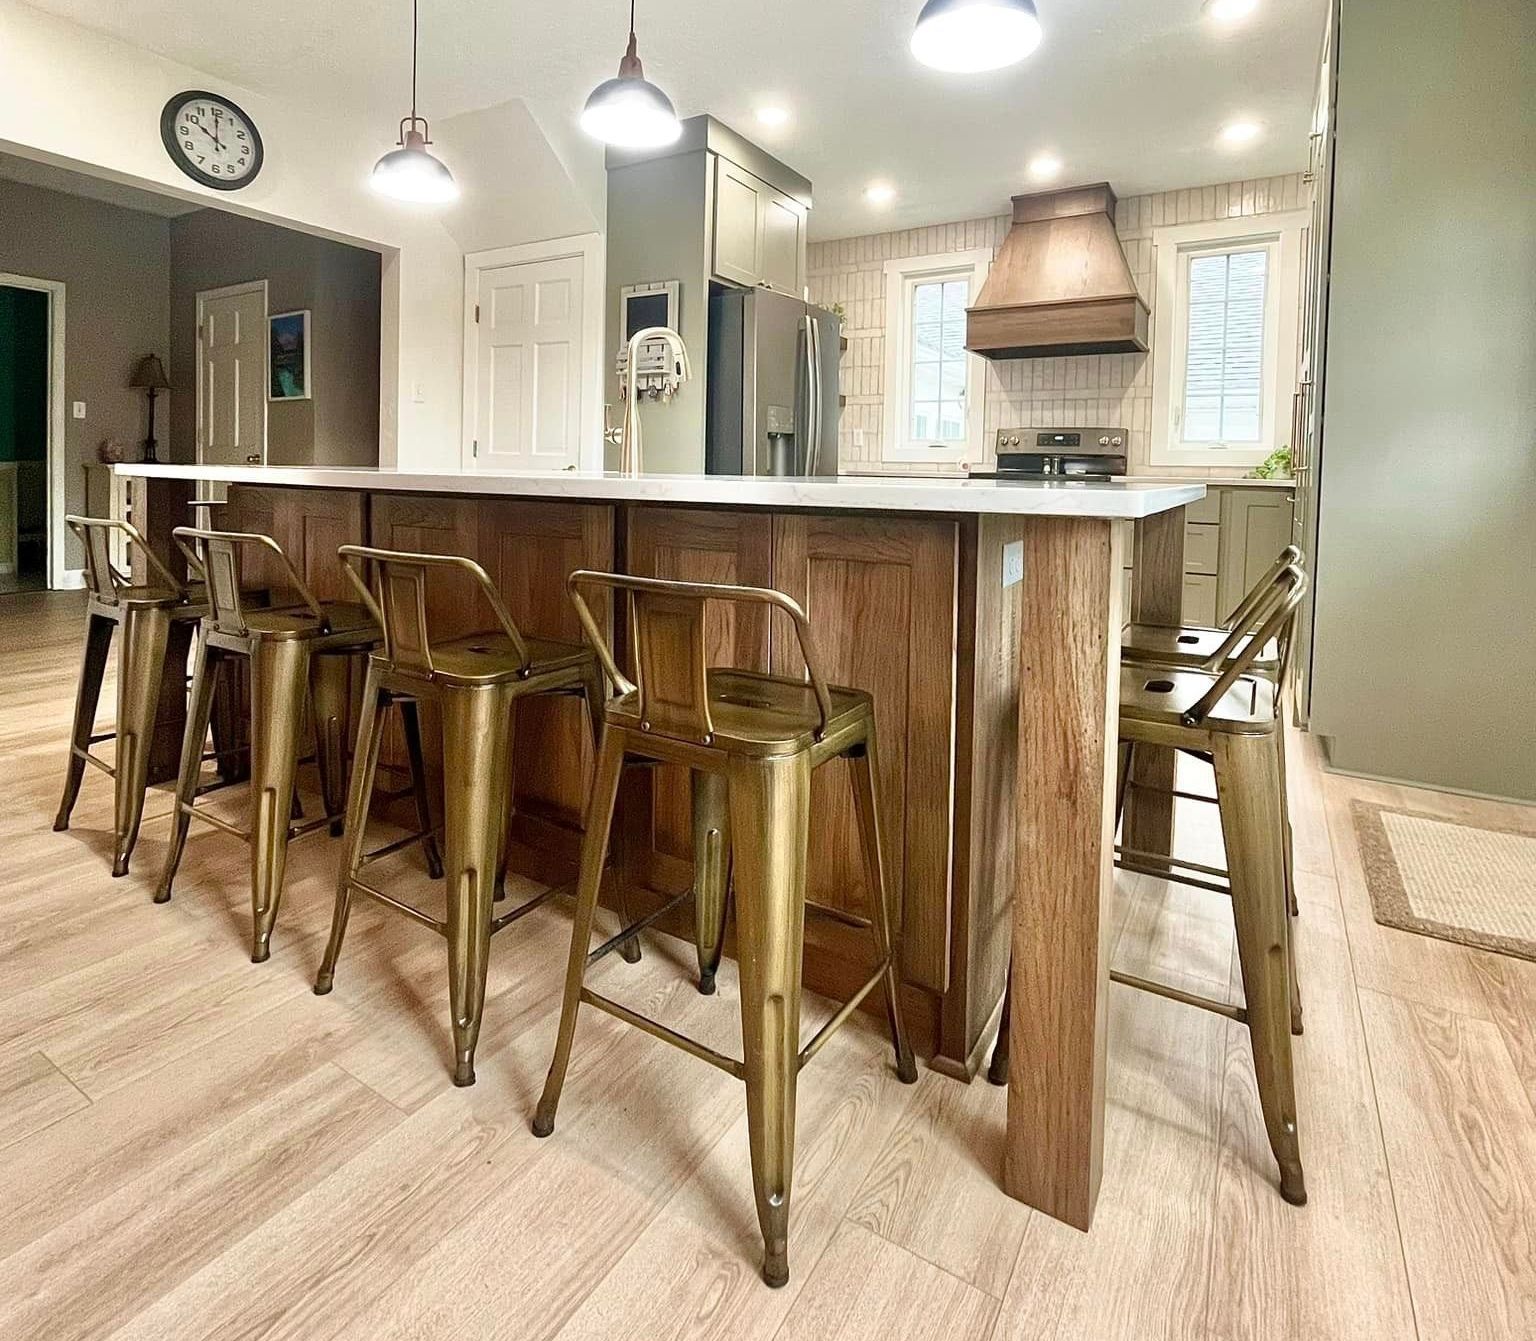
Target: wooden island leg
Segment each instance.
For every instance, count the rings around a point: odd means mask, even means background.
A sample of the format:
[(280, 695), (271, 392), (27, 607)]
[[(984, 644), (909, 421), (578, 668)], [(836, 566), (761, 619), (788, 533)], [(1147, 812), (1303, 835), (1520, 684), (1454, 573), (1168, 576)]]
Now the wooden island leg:
[(1019, 1200), (1086, 1231), (1092, 1218), (1102, 1164), (1109, 928), (1123, 541), (1119, 527), (1104, 519), (1036, 519), (1026, 528), (1020, 648), (1017, 840), (1013, 909), (1005, 1190)]
[[(1132, 616), (1133, 622), (1171, 627), (1182, 623), (1185, 527), (1185, 510), (1182, 506), (1135, 522), (1135, 556)], [(1174, 797), (1170, 794), (1175, 782), (1176, 752), (1168, 748), (1142, 745), (1134, 752), (1132, 784), (1126, 796), (1122, 845), (1144, 852), (1171, 854), (1174, 823)]]

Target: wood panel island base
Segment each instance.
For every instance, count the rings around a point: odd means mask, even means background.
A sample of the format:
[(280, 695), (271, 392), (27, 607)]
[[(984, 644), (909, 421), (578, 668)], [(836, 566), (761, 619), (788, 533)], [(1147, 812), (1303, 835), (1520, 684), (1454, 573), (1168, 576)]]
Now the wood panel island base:
[[(117, 466), (130, 479), (133, 516), (163, 560), (176, 561), (169, 531), (189, 519), (195, 488), (217, 527), (274, 533), (317, 593), (340, 594), (336, 546), (346, 542), (474, 557), (487, 569), (525, 633), (572, 642), (581, 636), (564, 580), (577, 567), (779, 588), (803, 604), (828, 679), (873, 693), (880, 736), (880, 823), (898, 906), (904, 1002), (915, 1048), (942, 1074), (969, 1081), (990, 1045), (1012, 957), (1013, 981), (1005, 1186), (1009, 1194), (1083, 1229), (1091, 1220), (1101, 1161), (1117, 679), (1123, 562), (1136, 525), (1136, 610), (1178, 609), (1184, 505), (1203, 496), (1204, 486), (848, 478), (821, 480), (595, 474), (429, 474), (372, 469)], [(509, 857), (513, 869), (551, 883), (573, 875), (592, 760), (576, 701), (539, 704), (516, 721), (517, 787)], [(809, 898), (847, 916), (808, 924), (803, 962), (806, 987), (843, 1000), (868, 978), (867, 895), (845, 761), (818, 770), (813, 795)], [(617, 862), (632, 916), (650, 910), (692, 885), (692, 776), (680, 767), (635, 770), (621, 797)], [(712, 662), (790, 675), (802, 671), (791, 629), (771, 624), (766, 611), (724, 607), (711, 630)], [(467, 591), (434, 593), (434, 615), (450, 633), (472, 632), (493, 622)], [(1148, 846), (1165, 817), (1129, 817)], [(623, 611), (600, 615), (622, 648)]]

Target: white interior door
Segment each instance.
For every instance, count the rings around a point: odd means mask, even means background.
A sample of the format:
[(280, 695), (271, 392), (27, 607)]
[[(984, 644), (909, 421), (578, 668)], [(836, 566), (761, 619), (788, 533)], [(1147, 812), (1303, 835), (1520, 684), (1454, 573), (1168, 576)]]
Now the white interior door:
[(197, 391), (197, 460), (215, 464), (260, 465), (265, 463), (267, 391), (267, 293), (265, 280), (198, 294), (199, 368)]
[(583, 261), (579, 255), (482, 269), (478, 272), (476, 334), (476, 377), (471, 459), (480, 468), (561, 469), (578, 464), (582, 416), (583, 376)]

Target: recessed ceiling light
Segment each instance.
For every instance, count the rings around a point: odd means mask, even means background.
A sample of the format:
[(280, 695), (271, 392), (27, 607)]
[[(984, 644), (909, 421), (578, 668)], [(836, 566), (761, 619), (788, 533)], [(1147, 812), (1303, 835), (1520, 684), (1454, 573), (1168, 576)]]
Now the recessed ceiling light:
[(767, 104), (757, 108), (755, 115), (758, 122), (764, 126), (773, 127), (780, 127), (786, 124), (790, 119), (790, 114), (787, 108), (776, 104)]
[(1027, 169), (1030, 176), (1039, 180), (1047, 180), (1055, 177), (1062, 171), (1062, 161), (1054, 155), (1049, 153), (1043, 153), (1033, 158), (1027, 165)]
[(1218, 22), (1226, 24), (1234, 24), (1248, 17), (1257, 9), (1259, 0), (1205, 0), (1204, 9), (1207, 15)]
[(867, 187), (864, 193), (865, 200), (872, 205), (881, 206), (889, 204), (895, 199), (896, 193), (895, 188), (886, 182), (874, 183)]
[(1247, 144), (1258, 138), (1261, 133), (1261, 127), (1256, 121), (1240, 119), (1227, 124), (1221, 129), (1220, 138), (1223, 143), (1233, 147)]

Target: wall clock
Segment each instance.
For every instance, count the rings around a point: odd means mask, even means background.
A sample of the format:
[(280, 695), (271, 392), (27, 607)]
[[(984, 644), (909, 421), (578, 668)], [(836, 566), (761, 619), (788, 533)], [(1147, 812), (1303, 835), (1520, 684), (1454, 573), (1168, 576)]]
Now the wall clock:
[(161, 116), (161, 137), (168, 154), (183, 172), (197, 182), (216, 190), (232, 191), (248, 185), (260, 172), (263, 161), (263, 145), (255, 124), (240, 107), (227, 98), (204, 91), (192, 90), (177, 94), (167, 102)]

